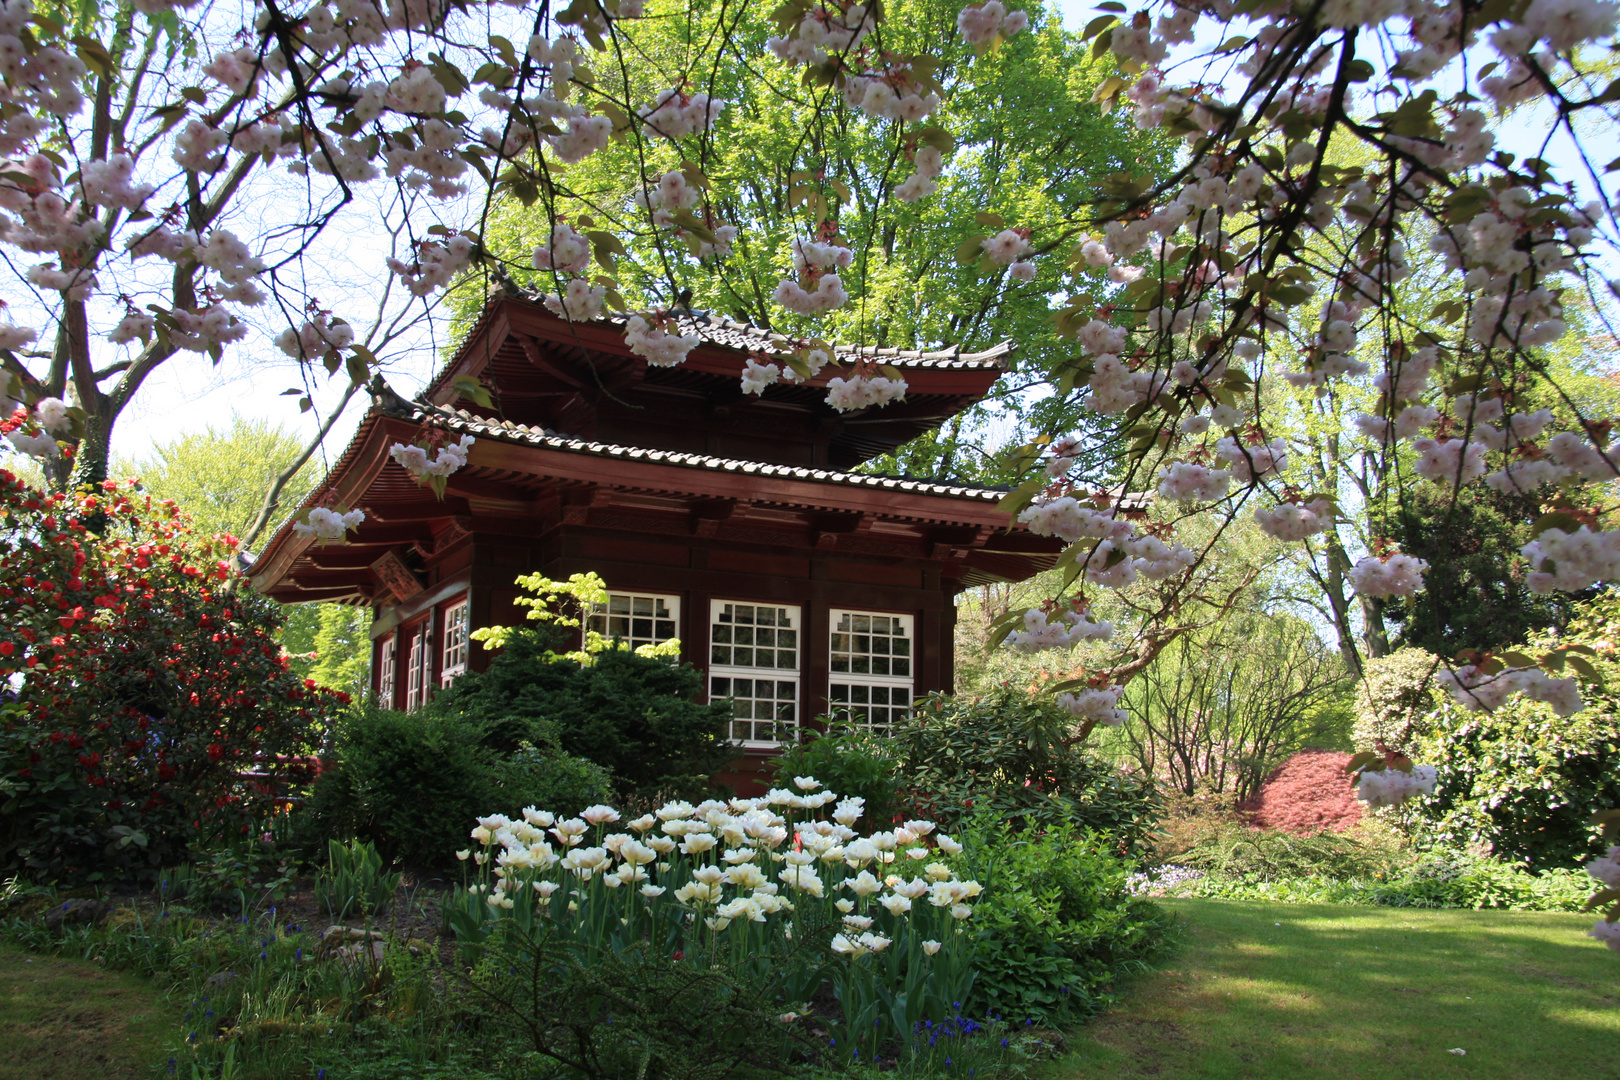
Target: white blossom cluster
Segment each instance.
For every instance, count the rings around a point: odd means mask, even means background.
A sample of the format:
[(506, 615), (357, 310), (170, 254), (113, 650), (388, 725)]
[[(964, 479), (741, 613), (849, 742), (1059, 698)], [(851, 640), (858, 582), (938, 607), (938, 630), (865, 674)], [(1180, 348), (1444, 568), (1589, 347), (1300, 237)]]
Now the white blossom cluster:
[(695, 333), (681, 335), (674, 330), (673, 320), (657, 320), (656, 325), (639, 315), (633, 315), (626, 324), (626, 341), (633, 353), (645, 357), (649, 365), (660, 367), (674, 366), (685, 360), (689, 352), (701, 343), (702, 337)]
[(788, 34), (769, 38), (766, 43), (768, 49), (788, 65), (825, 64), (832, 53), (847, 54), (856, 50), (876, 25), (877, 15), (864, 4), (855, 4), (843, 10), (826, 5), (815, 5)]
[(1334, 518), (1334, 505), (1327, 500), (1319, 498), (1304, 503), (1282, 502), (1271, 508), (1257, 507), (1254, 516), (1259, 527), (1270, 536), (1286, 542), (1297, 542), (1324, 531)]
[(342, 512), (326, 507), (314, 507), (308, 511), (307, 521), (295, 521), (292, 525), (293, 532), (300, 536), (312, 537), (320, 541), (343, 540), (349, 530), (354, 529), (365, 520), (365, 513), (358, 509)]
[(1437, 682), (1464, 708), (1475, 711), (1493, 711), (1516, 693), (1529, 699), (1546, 703), (1560, 716), (1570, 716), (1584, 708), (1577, 680), (1573, 678), (1554, 679), (1538, 668), (1512, 668), (1488, 675), (1474, 665), (1466, 665), (1453, 670), (1442, 670), (1436, 673)]
[[(60, 398), (46, 397), (35, 402), (28, 423), (5, 433), (7, 440), (15, 450), (41, 460), (57, 458), (61, 452), (58, 440), (69, 436), (72, 422), (69, 407)], [(8, 415), (14, 412), (19, 404), (0, 392), (0, 405)], [(0, 340), (4, 340), (6, 327), (0, 325)]]
[(982, 4), (965, 6), (958, 14), (957, 27), (964, 40), (973, 45), (988, 44), (998, 36), (1008, 38), (1019, 33), (1029, 25), (1028, 12), (1020, 11), (1008, 12), (1000, 0), (984, 0)]
[(1356, 591), (1365, 596), (1382, 598), (1409, 597), (1424, 586), (1422, 576), (1429, 568), (1425, 560), (1412, 556), (1398, 553), (1384, 557), (1369, 555), (1362, 558), (1351, 568), (1350, 579)]
[(793, 243), (793, 268), (799, 279), (783, 278), (775, 289), (774, 298), (778, 304), (797, 314), (814, 315), (840, 307), (849, 300), (849, 295), (836, 271), (847, 268), (853, 263), (853, 252), (848, 247), (795, 239)]
[(1022, 652), (1033, 653), (1051, 649), (1068, 649), (1083, 641), (1110, 638), (1114, 630), (1113, 622), (1105, 620), (1094, 622), (1082, 611), (1067, 611), (1057, 621), (1050, 621), (1046, 612), (1040, 609), (1031, 609), (1024, 614), (1024, 630), (1011, 632), (1003, 644)]
[(984, 891), (976, 881), (961, 879), (947, 861), (962, 852), (961, 844), (938, 832), (932, 821), (915, 820), (864, 835), (852, 828), (866, 811), (861, 797), (840, 798), (811, 777), (795, 777), (795, 789), (774, 789), (761, 798), (670, 803), (628, 822), (611, 805), (592, 806), (573, 819), (528, 806), (517, 819), (498, 814), (481, 817), (470, 835), (476, 845), (455, 854), (478, 867), (480, 879), (468, 892), (483, 897), (491, 918), (539, 918), (565, 934), (588, 939), (605, 911), (614, 911), (614, 925), (653, 915), (662, 926), (667, 911), (690, 933), (707, 932), (720, 942), (757, 926), (791, 937), (793, 915), (809, 904), (823, 909), (842, 926), (830, 944), (833, 951), (852, 960), (887, 949), (899, 932), (923, 937), (923, 956), (934, 957), (972, 912), (971, 902)]
[(1556, 591), (1581, 591), (1599, 582), (1620, 578), (1620, 531), (1594, 532), (1589, 526), (1583, 525), (1571, 533), (1555, 527), (1547, 529), (1520, 550), (1530, 569), (1525, 582), (1532, 592), (1546, 594)]
[(1078, 693), (1064, 693), (1057, 696), (1056, 703), (1080, 720), (1116, 727), (1123, 725), (1128, 719), (1128, 714), (1117, 705), (1123, 690), (1122, 685), (1082, 690)]
[(409, 262), (392, 257), (387, 258), (387, 267), (399, 277), (413, 295), (423, 297), (448, 286), (458, 272), (467, 267), (478, 247), (472, 238), (464, 234), (458, 234), (441, 243), (433, 240), (424, 241), (417, 245), (416, 258)]
[(881, 375), (865, 375), (858, 374), (847, 377), (834, 377), (827, 382), (827, 404), (839, 412), (855, 411), (903, 399), (909, 386), (904, 379), (896, 379)]
[(1588, 874), (1608, 889), (1620, 889), (1620, 845), (1611, 845), (1605, 855), (1586, 864), (1585, 869)]
[(304, 360), (319, 357), (330, 351), (340, 351), (349, 347), (354, 339), (353, 327), (340, 320), (333, 321), (326, 312), (319, 312), (296, 329), (289, 327), (277, 336), (275, 343), (287, 355), (295, 359)]
[[(674, 227), (678, 236), (685, 236), (687, 230), (680, 228), (675, 214), (694, 208), (700, 199), (700, 190), (688, 181), (684, 173), (672, 170), (663, 174), (656, 185), (634, 194), (635, 204), (646, 213), (655, 228)], [(719, 224), (712, 227), (713, 240), (697, 239), (697, 254), (699, 258), (722, 257), (730, 254), (739, 231), (735, 225)]]
[(661, 91), (654, 101), (637, 112), (645, 134), (650, 138), (678, 139), (697, 133), (707, 133), (724, 110), (727, 103), (703, 93), (687, 95), (678, 89)]
[(574, 230), (567, 222), (559, 221), (553, 226), (549, 244), (537, 246), (530, 261), (536, 270), (553, 270), (560, 273), (583, 276), (589, 269), (591, 249), (588, 239)]
[(1357, 775), (1356, 796), (1371, 808), (1396, 806), (1419, 795), (1433, 793), (1438, 773), (1434, 766), (1418, 765), (1407, 771), (1391, 767), (1380, 770), (1364, 769)]
[(421, 446), (396, 442), (390, 446), (390, 457), (408, 472), (420, 480), (427, 477), (447, 477), (466, 465), (468, 453), (476, 441), (472, 435), (463, 435), (459, 442), (443, 444), (433, 457), (429, 458), (428, 449)]

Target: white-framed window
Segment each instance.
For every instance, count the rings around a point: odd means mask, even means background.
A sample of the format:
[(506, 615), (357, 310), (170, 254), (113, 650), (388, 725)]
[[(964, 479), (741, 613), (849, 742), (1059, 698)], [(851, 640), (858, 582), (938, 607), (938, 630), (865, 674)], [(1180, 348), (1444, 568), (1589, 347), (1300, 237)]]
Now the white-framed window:
[(415, 709), (427, 701), (431, 676), (430, 619), (423, 622), (411, 631), (409, 650), (407, 654), (407, 685), (405, 705), (406, 710)]
[(730, 698), (734, 705), (731, 740), (755, 747), (781, 745), (780, 728), (796, 728), (799, 722), (801, 642), (801, 610), (798, 606), (715, 600), (711, 602), (709, 683), (711, 700)]
[(594, 605), (588, 619), (588, 628), (610, 639), (620, 639), (632, 649), (644, 646), (661, 644), (679, 638), (680, 597), (671, 595), (610, 592), (606, 603)]
[(445, 609), (442, 637), (442, 653), (440, 671), (440, 686), (447, 686), (458, 676), (466, 671), (469, 651), (469, 602), (464, 598)]
[(844, 717), (880, 735), (888, 735), (894, 724), (909, 712), (912, 705), (915, 667), (914, 617), (909, 615), (834, 609), (829, 614), (830, 632), (828, 705), (832, 715)]
[(391, 633), (382, 639), (379, 648), (377, 687), (378, 698), (384, 708), (395, 708), (397, 635)]

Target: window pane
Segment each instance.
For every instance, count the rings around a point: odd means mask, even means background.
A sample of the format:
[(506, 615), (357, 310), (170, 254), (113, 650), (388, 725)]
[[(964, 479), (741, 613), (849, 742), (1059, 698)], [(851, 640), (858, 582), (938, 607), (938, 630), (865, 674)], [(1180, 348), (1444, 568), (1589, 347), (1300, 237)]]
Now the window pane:
[(606, 637), (614, 639), (633, 649), (677, 640), (678, 598), (647, 594), (610, 593), (606, 604), (596, 606), (591, 613), (587, 624), (589, 629)]

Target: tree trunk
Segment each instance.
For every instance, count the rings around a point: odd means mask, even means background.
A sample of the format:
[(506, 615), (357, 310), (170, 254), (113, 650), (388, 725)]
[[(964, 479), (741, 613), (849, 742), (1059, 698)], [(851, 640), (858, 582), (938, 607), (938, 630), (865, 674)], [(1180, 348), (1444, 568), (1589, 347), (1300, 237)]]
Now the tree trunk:
[(116, 418), (107, 399), (103, 398), (99, 408), (86, 408), (86, 420), (83, 438), (77, 444), (71, 470), (64, 469), (63, 487), (74, 490), (89, 486), (99, 486), (108, 478), (110, 463), (110, 439)]
[(1356, 647), (1355, 637), (1349, 619), (1350, 603), (1346, 592), (1347, 578), (1350, 564), (1335, 527), (1326, 531), (1327, 577), (1327, 598), (1333, 614), (1338, 650), (1345, 665), (1355, 679), (1359, 680), (1363, 673), (1362, 658)]
[(1376, 658), (1388, 655), (1390, 651), (1388, 637), (1382, 614), (1386, 603), (1382, 598), (1362, 597), (1361, 602), (1364, 624), (1363, 638), (1368, 658)]

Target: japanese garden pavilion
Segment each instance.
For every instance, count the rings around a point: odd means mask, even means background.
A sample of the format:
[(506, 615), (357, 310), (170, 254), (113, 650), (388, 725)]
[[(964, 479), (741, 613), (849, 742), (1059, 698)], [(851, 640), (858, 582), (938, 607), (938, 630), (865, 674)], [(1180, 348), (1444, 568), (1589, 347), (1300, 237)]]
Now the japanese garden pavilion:
[[(364, 603), (374, 609), (372, 687), (384, 702), (410, 709), (461, 673), (488, 661), (467, 639), (473, 628), (522, 622), (515, 578), (538, 571), (553, 579), (592, 570), (608, 583), (611, 601), (591, 617), (595, 628), (638, 645), (679, 638), (684, 658), (705, 670), (709, 695), (735, 701), (732, 737), (746, 752), (740, 771), (754, 772), (785, 732), (824, 714), (844, 711), (881, 731), (921, 693), (952, 688), (955, 594), (972, 584), (1025, 579), (1052, 563), (1062, 544), (1030, 534), (996, 507), (1004, 491), (849, 471), (942, 423), (981, 398), (1005, 369), (1010, 342), (979, 353), (839, 348), (839, 362), (868, 356), (899, 369), (910, 386), (904, 402), (840, 415), (823, 401), (836, 364), (803, 386), (781, 382), (757, 397), (741, 393), (739, 377), (747, 358), (791, 351), (797, 345), (766, 330), (714, 315), (682, 316), (682, 330), (703, 338), (681, 366), (658, 367), (629, 352), (617, 321), (568, 324), (525, 295), (493, 298), (456, 357), (415, 402), (379, 396), (342, 456), (306, 504), (362, 507), (367, 517), (344, 543), (319, 544), (283, 524), (249, 571), (255, 587), (279, 601)], [(418, 441), (427, 429), (476, 439), (466, 466), (450, 476), (442, 502), (389, 457), (391, 444)], [(478, 377), (493, 395), (493, 407), (479, 407), (457, 391), (462, 376)]]

